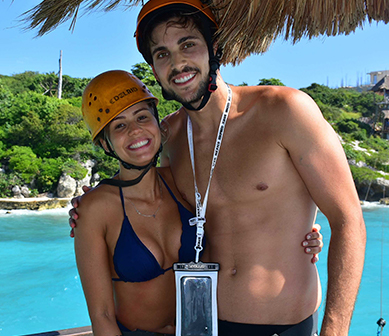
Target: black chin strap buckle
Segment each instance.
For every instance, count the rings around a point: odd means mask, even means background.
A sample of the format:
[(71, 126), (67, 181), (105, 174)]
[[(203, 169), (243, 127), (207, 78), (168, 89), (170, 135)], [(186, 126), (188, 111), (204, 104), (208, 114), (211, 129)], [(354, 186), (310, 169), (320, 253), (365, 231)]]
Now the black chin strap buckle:
[(214, 92), (216, 91), (217, 87), (217, 85), (212, 83), (210, 83), (208, 87), (208, 91), (213, 93)]
[(217, 75), (215, 74), (211, 74), (209, 79), (208, 90), (208, 91), (212, 93), (216, 91), (217, 87), (216, 80)]
[(209, 83), (208, 87), (208, 91), (212, 93), (216, 91), (217, 87), (216, 83), (211, 83), (213, 82)]

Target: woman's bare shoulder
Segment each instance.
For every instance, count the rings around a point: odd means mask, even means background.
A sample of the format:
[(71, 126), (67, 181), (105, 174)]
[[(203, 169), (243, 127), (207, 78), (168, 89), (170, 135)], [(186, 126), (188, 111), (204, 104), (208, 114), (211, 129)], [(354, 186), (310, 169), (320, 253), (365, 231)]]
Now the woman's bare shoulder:
[(94, 188), (87, 192), (80, 198), (78, 207), (77, 212), (79, 215), (80, 219), (84, 219), (103, 220), (112, 216), (116, 211), (117, 205), (120, 204), (120, 200), (119, 191), (117, 187), (106, 185), (101, 185)]

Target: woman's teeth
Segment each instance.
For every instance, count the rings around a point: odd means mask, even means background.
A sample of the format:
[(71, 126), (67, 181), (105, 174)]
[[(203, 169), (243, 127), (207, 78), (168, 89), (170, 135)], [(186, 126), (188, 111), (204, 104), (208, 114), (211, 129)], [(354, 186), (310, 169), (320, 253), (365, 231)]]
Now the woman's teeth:
[(141, 147), (147, 144), (148, 142), (148, 140), (144, 140), (139, 142), (138, 142), (130, 146), (131, 149), (136, 149)]

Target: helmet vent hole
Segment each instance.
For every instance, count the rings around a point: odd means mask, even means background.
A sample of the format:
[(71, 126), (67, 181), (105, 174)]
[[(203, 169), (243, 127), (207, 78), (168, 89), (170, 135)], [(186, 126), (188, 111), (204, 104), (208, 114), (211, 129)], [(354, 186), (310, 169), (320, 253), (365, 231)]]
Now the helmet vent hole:
[(104, 111), (108, 114), (110, 111), (111, 110), (107, 109)]
[(99, 116), (97, 119), (100, 123), (101, 120)]
[(91, 98), (92, 97), (92, 93), (90, 93), (89, 97)]
[(95, 102), (97, 99), (96, 95), (94, 98)]
[(101, 109), (100, 107), (99, 112), (102, 113), (103, 111), (102, 107)]
[(93, 103), (89, 102), (89, 106), (91, 106), (91, 104)]

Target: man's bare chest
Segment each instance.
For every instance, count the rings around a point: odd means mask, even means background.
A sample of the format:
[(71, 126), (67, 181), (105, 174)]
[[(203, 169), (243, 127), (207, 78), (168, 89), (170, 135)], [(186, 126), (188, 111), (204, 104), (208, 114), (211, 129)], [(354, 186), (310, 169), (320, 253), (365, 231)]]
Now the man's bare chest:
[[(275, 143), (270, 141), (254, 142), (244, 138), (236, 139), (226, 137), (222, 144), (213, 174), (210, 186), (210, 202), (227, 205), (231, 202), (246, 202), (278, 192), (294, 168), (286, 151)], [(182, 196), (193, 206), (194, 202), (194, 180), (189, 151), (187, 146), (180, 145), (173, 149), (170, 153), (170, 165), (176, 185)], [(195, 171), (197, 186), (203, 198), (208, 185), (213, 155), (213, 146), (195, 146)]]

